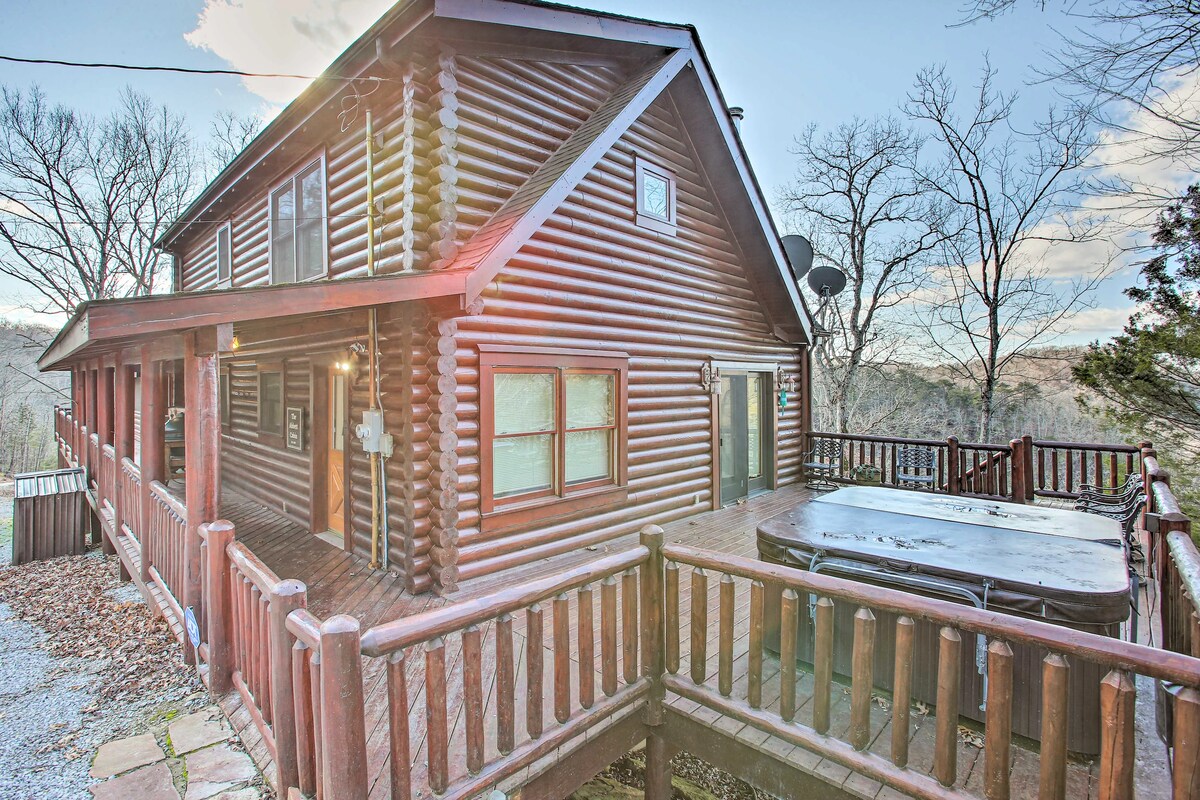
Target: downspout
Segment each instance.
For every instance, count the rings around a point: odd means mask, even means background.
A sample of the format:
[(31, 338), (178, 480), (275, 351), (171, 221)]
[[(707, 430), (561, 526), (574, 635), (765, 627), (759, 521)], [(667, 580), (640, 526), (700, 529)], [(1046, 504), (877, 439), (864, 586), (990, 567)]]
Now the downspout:
[[(371, 110), (367, 108), (365, 112), (366, 152), (366, 227), (367, 239), (366, 264), (368, 278), (375, 275), (375, 253), (374, 145), (373, 118)], [(378, 569), (380, 565), (379, 553), (380, 527), (380, 454), (372, 451), (369, 455), (371, 482), (371, 559), (369, 565), (371, 569)], [(378, 366), (377, 362), (378, 336), (376, 306), (368, 308), (368, 366), (369, 410), (378, 410)]]

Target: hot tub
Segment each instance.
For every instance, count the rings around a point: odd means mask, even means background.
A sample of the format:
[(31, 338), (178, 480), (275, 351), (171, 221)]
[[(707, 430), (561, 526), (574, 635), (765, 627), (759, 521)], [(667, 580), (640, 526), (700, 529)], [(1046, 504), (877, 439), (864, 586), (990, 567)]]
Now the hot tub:
[[(1131, 584), (1118, 522), (1083, 513), (871, 487), (849, 487), (821, 497), (762, 523), (758, 529), (758, 551), (763, 561), (829, 574), (1115, 637), (1130, 614)], [(1070, 678), (1068, 748), (1090, 755), (1099, 752), (1099, 684), (1106, 670), (1069, 656)], [(1014, 656), (1013, 731), (1021, 736), (1040, 738), (1042, 649), (1011, 642)], [(964, 634), (960, 714), (983, 722), (985, 638)], [(937, 626), (918, 621), (915, 632), (913, 698), (931, 705), (937, 697)], [(876, 611), (875, 684), (884, 691), (893, 688), (895, 614)], [(854, 606), (835, 601), (835, 673), (850, 675)], [(767, 646), (778, 651), (779, 592), (767, 590), (766, 635)], [(798, 624), (797, 650), (801, 661), (812, 662), (812, 617), (802, 609)], [(816, 597), (808, 597), (809, 612)]]

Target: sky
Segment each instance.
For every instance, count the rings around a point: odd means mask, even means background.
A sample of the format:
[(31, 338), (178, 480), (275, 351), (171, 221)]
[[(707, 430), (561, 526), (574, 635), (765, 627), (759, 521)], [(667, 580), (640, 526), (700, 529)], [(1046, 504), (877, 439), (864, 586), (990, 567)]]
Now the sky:
[[(778, 194), (795, 173), (794, 138), (810, 123), (826, 129), (848, 119), (898, 112), (920, 68), (941, 63), (963, 90), (976, 82), (986, 54), (996, 71), (999, 88), (1021, 92), (1014, 117), (1018, 125), (1031, 125), (1054, 100), (1052, 87), (1036, 84), (1035, 66), (1045, 64), (1062, 31), (1075, 25), (1057, 9), (1030, 2), (998, 20), (957, 27), (961, 6), (954, 0), (828, 2), (824, 0), (731, 3), (726, 0), (590, 0), (572, 5), (696, 26), (727, 101), (747, 110), (741, 133), (752, 164), (784, 229), (788, 226), (779, 211)], [(85, 0), (6, 0), (5, 26), (0, 27), (0, 55), (316, 74), (387, 8), (387, 0)], [(100, 115), (108, 111), (127, 84), (184, 114), (198, 136), (205, 136), (211, 119), (221, 111), (272, 118), (303, 86), (300, 81), (87, 70), (0, 62), (0, 84), (20, 89), (37, 83), (53, 100)], [(1088, 341), (1117, 333), (1131, 310), (1121, 291), (1135, 279), (1128, 268), (1109, 278), (1094, 297), (1095, 307), (1079, 314), (1063, 344)], [(1094, 255), (1085, 251), (1056, 254), (1056, 274), (1090, 269)], [(14, 286), (0, 282), (0, 315), (18, 313)]]

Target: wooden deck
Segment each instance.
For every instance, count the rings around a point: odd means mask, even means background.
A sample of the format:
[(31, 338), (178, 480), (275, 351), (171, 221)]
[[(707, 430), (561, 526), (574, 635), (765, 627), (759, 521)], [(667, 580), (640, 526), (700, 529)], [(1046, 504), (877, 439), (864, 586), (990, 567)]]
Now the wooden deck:
[[(409, 594), (395, 575), (367, 568), (365, 561), (326, 542), (242, 495), (226, 494), (221, 515), (235, 523), (238, 538), (281, 577), (303, 580), (309, 587), (309, 608), (322, 619), (336, 613), (352, 613), (366, 627), (496, 590), (503, 585), (494, 579), (464, 583), (461, 591), (449, 598)], [(763, 757), (816, 777), (857, 798), (888, 798), (902, 796), (860, 775), (686, 699), (668, 695), (671, 713), (725, 734)], [(667, 541), (749, 557), (756, 556), (755, 528), (762, 521), (813, 497), (807, 489), (792, 486), (716, 512), (706, 513), (665, 526)], [(389, 785), (385, 715), (387, 707), (381, 661), (368, 659), (364, 665), (368, 718), (369, 767), (373, 776), (371, 797), (387, 798)], [(1165, 796), (1166, 767), (1152, 729), (1152, 715), (1139, 714), (1139, 755), (1146, 780), (1138, 780), (1140, 798)], [(545, 560), (513, 572), (513, 584), (552, 574), (636, 545), (635, 534), (593, 549)], [(735, 627), (735, 697), (745, 690), (749, 627), (748, 584), (739, 581)], [(1037, 796), (1039, 760), (1035, 749), (1013, 747), (1012, 798)], [(959, 742), (959, 786), (981, 795), (982, 753), (978, 739), (964, 730)], [(910, 764), (927, 772), (933, 767), (934, 715), (914, 714)], [(270, 757), (235, 692), (226, 702), (227, 711), (258, 761), (266, 765)], [(1097, 797), (1097, 762), (1074, 759), (1068, 770), (1068, 797)], [(881, 697), (872, 709), (872, 751), (887, 758), (890, 738), (889, 703)], [(416, 652), (410, 659), (410, 709), (419, 720), (424, 706), (422, 657)], [(830, 736), (844, 738), (850, 723), (849, 691), (835, 692)], [(778, 660), (768, 655), (765, 662), (764, 709), (777, 708), (780, 691)], [(446, 666), (449, 686), (461, 685), (461, 639), (446, 642)], [(583, 743), (574, 742), (555, 751), (509, 783), (517, 785), (532, 778)], [(463, 717), (461, 690), (449, 696), (452, 743), (461, 748)], [(423, 731), (417, 730), (413, 739), (414, 785), (423, 785)], [(715, 585), (709, 588), (710, 643), (715, 641), (718, 602)], [(545, 710), (547, 729), (552, 728), (553, 687), (547, 674)], [(804, 675), (796, 692), (801, 701), (812, 696), (812, 675)], [(691, 601), (687, 574), (680, 577), (680, 607), (686, 609)], [(570, 594), (571, 637), (578, 637), (576, 595)], [(525, 617), (515, 619), (519, 653), (524, 650)], [(549, 608), (543, 633), (548, 657), (552, 648)], [(1146, 686), (1139, 689), (1139, 708), (1153, 708)], [(687, 669), (688, 631), (681, 631), (683, 672)], [(492, 652), (494, 629), (484, 630), (483, 653)], [(715, 682), (717, 650), (710, 646), (709, 674)], [(802, 704), (796, 719), (807, 723), (812, 710)], [(519, 664), (517, 686), (524, 684), (523, 664)], [(485, 693), (489, 709), (494, 687)], [(485, 668), (485, 681), (495, 680)]]

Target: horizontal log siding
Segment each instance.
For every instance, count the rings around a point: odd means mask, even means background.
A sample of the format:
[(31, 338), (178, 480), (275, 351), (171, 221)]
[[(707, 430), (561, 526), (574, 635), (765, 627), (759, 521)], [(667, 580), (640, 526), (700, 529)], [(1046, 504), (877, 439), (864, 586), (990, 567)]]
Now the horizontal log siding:
[[(310, 449), (300, 453), (260, 441), (257, 422), (258, 374), (257, 362), (243, 360), (240, 354), (237, 360), (230, 360), (228, 364), (232, 391), (230, 428), (222, 437), (222, 484), (241, 491), (297, 523), (308, 526), (310, 521), (309, 489)], [(293, 358), (286, 361), (286, 405), (308, 407), (310, 394), (309, 363), (307, 359)]]
[[(465, 580), (628, 533), (649, 522), (666, 522), (711, 508), (712, 471), (710, 399), (699, 384), (700, 366), (709, 359), (777, 363), (799, 379), (799, 358), (796, 350), (774, 338), (743, 270), (726, 225), (677, 121), (668, 98), (657, 102), (599, 164), (527, 246), (509, 264), (486, 293), (483, 314), (460, 319), (458, 362), (460, 576)], [(629, 353), (629, 502), (617, 510), (583, 512), (524, 530), (489, 534), (480, 528), (478, 345), (484, 343), (609, 349)], [(674, 170), (677, 180), (677, 236), (662, 236), (634, 224), (634, 152)], [(779, 421), (780, 484), (796, 481), (802, 436), (799, 397), (792, 395)]]
[[(459, 244), (465, 242), (518, 186), (574, 131), (617, 86), (620, 76), (611, 70), (550, 63), (460, 56), (457, 61), (459, 207), (456, 234)], [(425, 214), (430, 188), (430, 63), (424, 58), (415, 73), (411, 148), (406, 148), (402, 91), (388, 86), (371, 96), (378, 142), (375, 191), (381, 207), (376, 270), (382, 274), (403, 269), (405, 246), (414, 250), (413, 266), (424, 267), (430, 220)], [(334, 109), (326, 109), (330, 133), (325, 147), (330, 278), (366, 275), (366, 196), (364, 119), (361, 113), (342, 134)], [(267, 195), (271, 188), (308, 161), (308, 156), (258, 183), (258, 196), (233, 212), (233, 286), (242, 287), (269, 283)], [(183, 291), (196, 291), (217, 288), (215, 238), (220, 222), (199, 224), (182, 249)], [(406, 170), (411, 170), (411, 197), (404, 196)], [(564, 86), (572, 91), (566, 96), (559, 94)], [(412, 231), (407, 243), (404, 230)]]
[[(300, 524), (310, 527), (311, 503), (310, 479), (313, 441), (327, 432), (313, 429), (314, 413), (311, 401), (313, 359), (344, 355), (352, 342), (365, 339), (365, 329), (359, 319), (347, 316), (343, 326), (326, 319), (321, 322), (327, 327), (318, 338), (298, 333), (294, 329), (272, 332), (270, 327), (241, 328), (237, 331), (242, 344), (237, 353), (223, 358), (221, 367), (229, 369), (232, 393), (230, 426), (222, 431), (222, 483), (242, 492)], [(258, 365), (262, 362), (283, 362), (286, 373), (285, 415), (288, 406), (305, 408), (307, 432), (304, 452), (298, 452), (260, 440), (257, 427)]]

